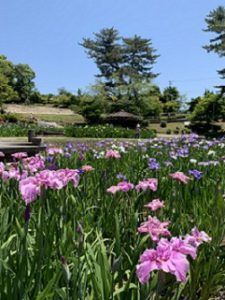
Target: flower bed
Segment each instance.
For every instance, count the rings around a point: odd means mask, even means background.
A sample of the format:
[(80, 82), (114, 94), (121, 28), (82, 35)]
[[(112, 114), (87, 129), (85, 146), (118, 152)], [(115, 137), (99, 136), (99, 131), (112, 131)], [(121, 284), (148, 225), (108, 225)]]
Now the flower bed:
[(198, 299), (207, 300), (219, 294), (224, 287), (225, 263), (224, 255), (225, 217), (225, 181), (224, 177), (225, 141), (221, 140), (208, 141), (192, 135), (170, 140), (160, 139), (150, 139), (143, 142), (122, 142), (102, 141), (90, 147), (84, 144), (68, 144), (62, 149), (57, 147), (49, 148), (43, 155), (27, 158), (25, 153), (14, 154), (14, 162), (10, 164), (0, 163), (0, 219), (1, 233), (0, 246), (0, 292), (3, 299), (154, 299)]
[(62, 136), (64, 132), (63, 129), (59, 128), (47, 128), (35, 125), (36, 124), (22, 123), (3, 123), (1, 124), (0, 125), (0, 137), (21, 137), (26, 136), (28, 135), (28, 131), (32, 129), (33, 130), (38, 134), (40, 134), (44, 132), (47, 132), (51, 134), (59, 134), (60, 130), (61, 132)]
[[(69, 137), (78, 137), (103, 138), (133, 138), (137, 137), (137, 133), (135, 129), (131, 129), (127, 128), (110, 126), (108, 125), (103, 126), (105, 125), (90, 126), (86, 125), (87, 126), (70, 126), (66, 127), (65, 131), (65, 135)], [(143, 138), (151, 138), (155, 136), (155, 132), (152, 130), (143, 128), (138, 136), (138, 137)]]

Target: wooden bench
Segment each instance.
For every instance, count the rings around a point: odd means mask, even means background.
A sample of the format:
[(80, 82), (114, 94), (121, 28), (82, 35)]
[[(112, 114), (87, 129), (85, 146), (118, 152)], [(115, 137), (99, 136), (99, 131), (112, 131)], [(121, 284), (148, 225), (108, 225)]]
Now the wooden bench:
[(19, 141), (19, 140), (15, 142), (16, 141), (9, 142), (11, 141), (0, 141), (0, 152), (4, 152), (5, 156), (2, 160), (6, 159), (7, 161), (12, 160), (11, 155), (18, 152), (25, 152), (29, 155), (27, 156), (32, 156), (46, 149), (46, 146), (41, 143), (41, 139), (36, 137), (34, 131), (29, 131), (28, 134), (28, 142)]

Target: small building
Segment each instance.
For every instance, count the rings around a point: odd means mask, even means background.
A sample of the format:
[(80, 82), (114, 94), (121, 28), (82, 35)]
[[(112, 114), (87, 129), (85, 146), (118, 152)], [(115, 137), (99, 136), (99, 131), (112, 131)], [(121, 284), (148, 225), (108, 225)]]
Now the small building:
[(143, 123), (143, 118), (141, 117), (125, 111), (121, 110), (121, 111), (115, 113), (109, 114), (104, 117), (104, 121), (107, 123), (120, 126), (134, 128), (136, 127), (138, 123), (141, 124)]

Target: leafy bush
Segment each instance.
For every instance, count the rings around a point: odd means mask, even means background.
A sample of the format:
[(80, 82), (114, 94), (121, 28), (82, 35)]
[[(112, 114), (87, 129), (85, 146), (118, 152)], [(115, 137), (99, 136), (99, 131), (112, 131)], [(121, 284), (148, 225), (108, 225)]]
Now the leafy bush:
[(212, 124), (204, 122), (194, 122), (190, 124), (190, 128), (192, 131), (193, 132), (204, 135), (207, 135), (212, 134), (210, 135), (216, 134), (222, 131), (222, 127), (220, 125), (216, 124)]
[(160, 126), (162, 128), (166, 128), (167, 126), (167, 122), (165, 121), (161, 121)]
[(205, 122), (209, 123), (213, 121), (216, 121), (220, 119), (223, 119), (225, 115), (225, 98), (220, 95), (209, 93), (200, 99), (196, 105), (190, 117), (191, 121), (194, 122)]
[(75, 107), (75, 112), (78, 113), (79, 113), (85, 118), (88, 123), (93, 124), (99, 123), (101, 120), (100, 115), (104, 112), (105, 108), (105, 106), (107, 103), (105, 100), (100, 97), (97, 96), (83, 95), (80, 100), (79, 106), (73, 106), (74, 109)]
[(171, 134), (171, 129), (167, 129), (166, 134)]
[(191, 132), (192, 131), (188, 128), (184, 128), (186, 129), (182, 129), (181, 133), (184, 134), (190, 134)]

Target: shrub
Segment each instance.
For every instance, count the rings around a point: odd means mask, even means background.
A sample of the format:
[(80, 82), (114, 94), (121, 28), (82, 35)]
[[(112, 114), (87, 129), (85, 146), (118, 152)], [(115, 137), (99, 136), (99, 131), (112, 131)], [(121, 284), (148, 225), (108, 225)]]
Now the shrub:
[(171, 129), (167, 129), (166, 134), (171, 134)]
[(212, 124), (204, 122), (195, 122), (190, 124), (190, 129), (194, 132), (200, 134), (206, 135), (215, 133), (215, 134), (221, 131), (221, 129), (222, 129), (220, 125)]
[(11, 113), (6, 113), (8, 114), (3, 114), (3, 120), (10, 123), (17, 123), (18, 121), (18, 120), (17, 116)]
[(161, 121), (160, 126), (162, 128), (166, 128), (167, 126), (167, 122), (165, 121)]
[(192, 131), (188, 128), (184, 128), (186, 129), (182, 129), (181, 133), (184, 134), (190, 134), (191, 132)]

